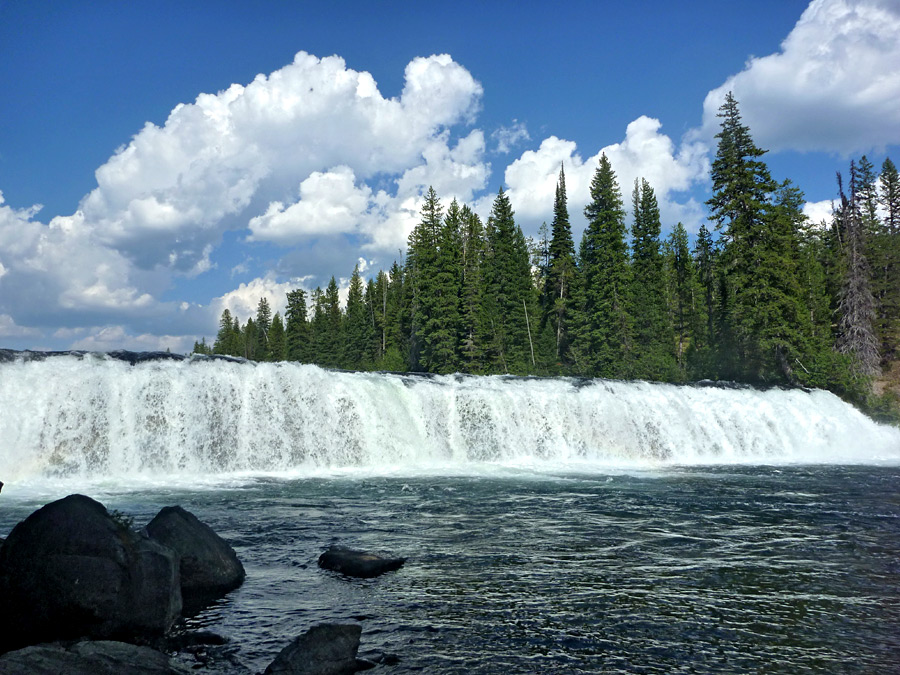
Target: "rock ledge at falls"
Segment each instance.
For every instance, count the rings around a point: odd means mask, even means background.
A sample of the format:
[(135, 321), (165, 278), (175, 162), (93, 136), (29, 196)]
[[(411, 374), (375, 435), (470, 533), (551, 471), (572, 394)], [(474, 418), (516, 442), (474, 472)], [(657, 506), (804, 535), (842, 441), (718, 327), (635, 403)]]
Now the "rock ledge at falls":
[(320, 555), (318, 562), (319, 567), (341, 573), (347, 576), (362, 578), (372, 578), (388, 572), (400, 569), (406, 563), (406, 558), (396, 558), (384, 557), (370, 553), (337, 546), (332, 546)]

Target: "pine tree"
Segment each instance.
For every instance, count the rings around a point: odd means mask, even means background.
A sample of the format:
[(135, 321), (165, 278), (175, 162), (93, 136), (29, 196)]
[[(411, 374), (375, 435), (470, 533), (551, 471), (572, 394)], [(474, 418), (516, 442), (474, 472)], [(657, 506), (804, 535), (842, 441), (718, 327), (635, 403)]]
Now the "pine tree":
[(880, 356), (878, 350), (878, 342), (873, 326), (876, 317), (875, 304), (869, 285), (869, 268), (864, 252), (864, 238), (862, 220), (856, 195), (853, 190), (854, 182), (851, 178), (851, 194), (849, 200), (844, 191), (840, 174), (838, 174), (840, 205), (838, 214), (841, 224), (840, 229), (845, 235), (844, 264), (845, 273), (839, 301), (840, 317), (836, 348), (839, 353), (852, 355), (854, 372), (867, 379), (880, 373)]
[(213, 346), (213, 352), (217, 354), (229, 355), (236, 356), (240, 354), (236, 344), (236, 339), (234, 329), (234, 320), (229, 309), (225, 308), (222, 313), (219, 324), (219, 330)]
[(536, 358), (534, 354), (531, 321), (538, 318), (536, 293), (531, 281), (529, 250), (524, 236), (514, 219), (514, 214), (508, 198), (501, 187), (493, 204), (487, 227), (487, 255), (485, 261), (485, 293), (483, 307), (490, 326), (491, 337), (488, 354), (496, 371), (521, 374), (535, 370)]
[(680, 379), (686, 379), (688, 366), (687, 359), (688, 349), (697, 343), (698, 322), (701, 330), (706, 321), (701, 300), (701, 294), (694, 267), (694, 261), (689, 248), (688, 233), (680, 221), (673, 230), (666, 243), (666, 252), (669, 288), (670, 314), (674, 333), (675, 353)]
[(461, 211), (462, 230), (461, 247), (460, 333), (460, 341), (459, 350), (462, 370), (469, 373), (484, 373), (486, 366), (484, 349), (490, 335), (488, 328), (490, 318), (486, 314), (484, 303), (485, 298), (484, 279), (484, 263), (487, 245), (484, 228), (480, 218), (465, 205)]
[(408, 353), (409, 349), (408, 333), (405, 329), (408, 323), (405, 311), (406, 303), (406, 287), (403, 269), (395, 260), (389, 272), (387, 290), (387, 295), (384, 299), (384, 356), (380, 367), (385, 370), (392, 371), (401, 371), (410, 370)]
[(797, 282), (796, 260), (793, 256), (797, 248), (792, 218), (786, 217), (784, 209), (776, 209), (770, 200), (777, 187), (761, 157), (766, 153), (755, 145), (746, 126), (742, 124), (737, 103), (730, 92), (720, 110), (722, 124), (716, 158), (712, 166), (713, 196), (707, 203), (723, 239), (721, 258), (722, 282), (721, 308), (724, 322), (719, 346), (726, 358), (722, 365), (729, 376), (748, 381), (793, 381), (793, 365), (803, 351), (803, 331), (796, 325), (805, 315), (802, 293)]
[(322, 296), (323, 323), (320, 337), (319, 348), (320, 365), (327, 367), (341, 367), (342, 325), (342, 314), (340, 308), (339, 290), (334, 276), (332, 276)]
[(264, 297), (259, 300), (255, 324), (256, 332), (255, 360), (262, 361), (267, 361), (271, 360), (271, 348), (269, 342), (269, 333), (271, 326), (271, 310), (267, 298)]
[(409, 236), (407, 252), (406, 271), (409, 295), (410, 343), (409, 359), (412, 370), (423, 370), (433, 365), (428, 336), (431, 322), (436, 318), (439, 292), (437, 285), (439, 242), (441, 234), (443, 208), (433, 188), (429, 187), (421, 211), (421, 219)]
[(659, 240), (661, 228), (658, 203), (652, 188), (646, 180), (636, 181), (633, 193), (632, 262), (632, 296), (640, 301), (640, 310), (634, 312), (635, 364), (634, 377), (656, 380), (670, 380), (676, 378), (675, 345), (673, 330), (666, 304), (666, 288)]
[(286, 342), (285, 327), (283, 321), (279, 312), (276, 312), (272, 318), (269, 333), (269, 361), (283, 361), (286, 357)]
[(895, 359), (900, 351), (900, 177), (896, 168), (890, 158), (886, 158), (878, 181), (880, 189), (877, 196), (878, 204), (883, 208), (884, 220), (877, 220), (871, 248), (876, 254), (873, 262), (873, 290), (877, 304), (877, 314), (876, 327), (880, 340), (883, 363), (886, 366)]
[(439, 233), (438, 244), (433, 283), (433, 294), (426, 330), (426, 369), (432, 372), (447, 373), (455, 372), (459, 367), (460, 316), (459, 311), (462, 271), (460, 265), (462, 253), (462, 212), (455, 198), (449, 206)]
[(309, 327), (307, 316), (306, 294), (302, 289), (298, 288), (287, 293), (287, 300), (285, 338), (286, 359), (290, 361), (311, 362)]
[(346, 310), (343, 317), (340, 348), (341, 354), (341, 366), (346, 369), (360, 370), (368, 366), (368, 349), (371, 342), (370, 323), (368, 319), (363, 297), (363, 287), (358, 264), (354, 269), (350, 282)]
[(631, 282), (626, 240), (625, 213), (620, 190), (614, 172), (606, 155), (602, 154), (590, 186), (591, 201), (584, 210), (588, 223), (580, 245), (580, 286), (575, 351), (579, 367), (585, 374), (603, 377), (627, 377), (631, 374), (633, 354), (633, 324), (630, 291)]
[(561, 165), (554, 203), (554, 214), (551, 239), (548, 249), (548, 256), (546, 278), (543, 288), (542, 303), (544, 310), (541, 323), (551, 325), (554, 333), (556, 361), (563, 367), (571, 362), (569, 351), (571, 339), (569, 334), (573, 311), (572, 298), (576, 273), (575, 251), (568, 212), (564, 169)]

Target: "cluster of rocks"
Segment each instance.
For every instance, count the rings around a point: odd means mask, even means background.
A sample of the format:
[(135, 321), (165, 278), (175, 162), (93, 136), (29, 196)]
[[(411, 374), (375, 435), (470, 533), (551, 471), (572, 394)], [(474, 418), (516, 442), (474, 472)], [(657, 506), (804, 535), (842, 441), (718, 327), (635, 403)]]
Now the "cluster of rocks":
[[(140, 533), (132, 529), (130, 520), (83, 495), (72, 495), (44, 506), (17, 525), (0, 545), (0, 587), (5, 627), (0, 633), (0, 673), (70, 673), (90, 675), (123, 674), (156, 675), (187, 672), (162, 650), (174, 650), (170, 632), (180, 617), (191, 614), (244, 583), (245, 571), (232, 547), (191, 513), (177, 506), (163, 508)], [(288, 645), (265, 671), (267, 675), (352, 673), (376, 664), (357, 657), (361, 627), (357, 624), (323, 624), (314, 627)], [(405, 559), (385, 558), (343, 548), (331, 548), (320, 556), (319, 566), (352, 576), (370, 577), (400, 567)], [(208, 633), (196, 640), (215, 643), (220, 637)]]

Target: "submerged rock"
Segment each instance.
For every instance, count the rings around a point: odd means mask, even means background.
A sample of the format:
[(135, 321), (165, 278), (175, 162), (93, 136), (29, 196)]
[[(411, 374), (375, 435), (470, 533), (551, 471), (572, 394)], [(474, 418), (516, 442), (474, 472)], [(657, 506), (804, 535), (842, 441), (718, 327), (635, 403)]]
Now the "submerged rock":
[(15, 527), (0, 550), (0, 591), (6, 628), (0, 635), (0, 651), (37, 643), (86, 637), (98, 639), (131, 639), (157, 637), (168, 631), (180, 613), (182, 607), (177, 558), (172, 551), (136, 533), (110, 515), (102, 504), (84, 495), (71, 495), (42, 507)]
[(57, 644), (41, 644), (10, 652), (0, 657), (0, 672), (4, 675), (185, 675), (187, 672), (170, 663), (168, 655), (150, 648), (114, 641), (83, 641), (67, 647)]
[(332, 546), (319, 556), (318, 564), (321, 568), (335, 571), (350, 576), (362, 578), (370, 578), (378, 576), (386, 572), (396, 570), (403, 566), (407, 558), (389, 558), (366, 552), (340, 547)]
[(207, 525), (198, 520), (193, 514), (178, 506), (164, 507), (144, 529), (150, 539), (173, 550), (180, 559), (181, 592), (187, 610), (191, 610), (240, 586), (245, 578), (245, 571), (233, 548)]
[(362, 628), (357, 624), (319, 624), (298, 637), (282, 650), (271, 664), (266, 669), (263, 675), (346, 675), (356, 672), (359, 668), (356, 657)]

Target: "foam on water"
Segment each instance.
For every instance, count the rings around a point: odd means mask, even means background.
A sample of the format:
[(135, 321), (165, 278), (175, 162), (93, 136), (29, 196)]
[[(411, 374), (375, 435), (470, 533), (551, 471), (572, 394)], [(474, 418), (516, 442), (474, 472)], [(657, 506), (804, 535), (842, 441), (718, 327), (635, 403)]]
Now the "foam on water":
[(87, 480), (121, 484), (181, 480), (196, 486), (245, 481), (249, 475), (295, 476), (326, 475), (415, 475), (432, 473), (654, 470), (674, 465), (807, 463), (900, 463), (900, 430), (876, 424), (832, 394), (822, 391), (736, 389), (595, 380), (452, 376), (429, 377), (387, 374), (334, 372), (299, 364), (255, 364), (205, 360), (127, 362), (90, 354), (0, 363), (0, 478), (24, 485)]

